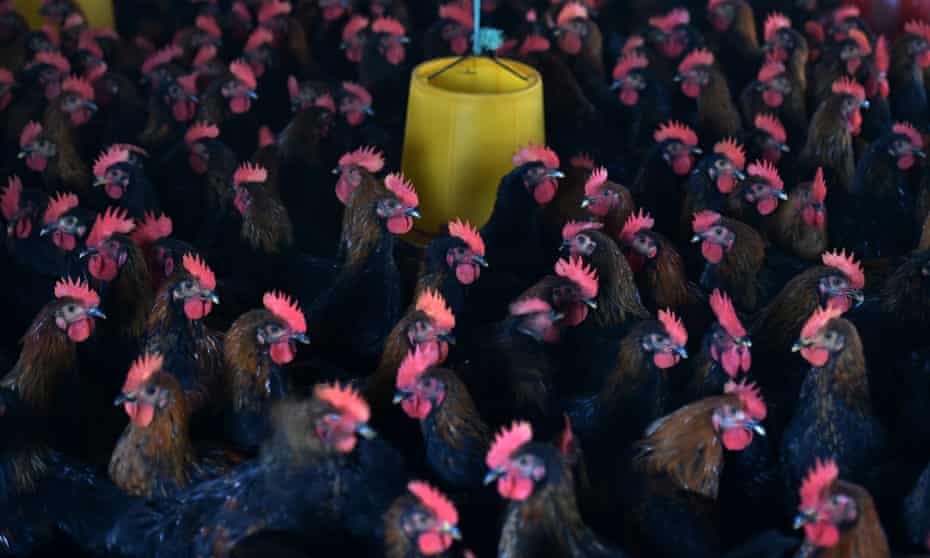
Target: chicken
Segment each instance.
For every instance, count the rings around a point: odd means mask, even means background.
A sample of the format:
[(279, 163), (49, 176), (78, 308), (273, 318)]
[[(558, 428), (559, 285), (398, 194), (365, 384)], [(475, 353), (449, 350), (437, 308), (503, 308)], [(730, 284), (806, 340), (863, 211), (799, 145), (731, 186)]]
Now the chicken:
[(113, 145), (99, 156), (93, 165), (94, 185), (102, 187), (104, 195), (99, 197), (101, 200), (100, 207), (104, 207), (110, 204), (117, 204), (118, 207), (126, 209), (130, 217), (141, 221), (146, 211), (159, 211), (158, 197), (153, 185), (146, 177), (140, 166), (131, 164), (129, 160), (130, 151), (117, 145)]
[(555, 19), (553, 34), (556, 38), (556, 43), (563, 56), (567, 58), (580, 82), (586, 82), (587, 76), (603, 79), (604, 74), (602, 46), (603, 39), (599, 26), (591, 18), (587, 8), (581, 3), (567, 2), (560, 9)]
[(454, 504), (442, 493), (423, 481), (412, 481), (407, 484), (408, 494), (401, 495), (391, 506), (385, 514), (385, 557), (390, 558), (419, 558), (436, 555), (445, 555), (454, 542), (462, 538), (462, 534), (458, 527), (459, 513)]
[(696, 212), (706, 210), (721, 212), (726, 205), (727, 197), (733, 195), (742, 181), (746, 179), (746, 155), (743, 146), (731, 138), (716, 143), (713, 148), (713, 152), (700, 159), (685, 185), (685, 196), (682, 206), (680, 232), (676, 237), (686, 238), (690, 235), (692, 217)]
[(777, 168), (770, 162), (758, 159), (746, 168), (747, 176), (736, 192), (728, 198), (725, 212), (729, 218), (741, 221), (752, 226), (757, 230), (763, 230), (767, 217), (776, 211), (780, 201), (787, 200), (787, 195), (784, 191), (784, 183)]
[(183, 264), (182, 257), (188, 254), (195, 254), (195, 249), (185, 242), (172, 237), (173, 227), (173, 220), (163, 213), (157, 216), (152, 212), (146, 212), (144, 217), (131, 234), (131, 239), (144, 253), (151, 278), (154, 292), (159, 292), (165, 281), (175, 273)]
[(59, 154), (59, 147), (49, 136), (39, 122), (31, 121), (22, 129), (19, 140), (20, 151), (19, 156), (24, 161), (25, 167), (31, 172), (25, 172), (21, 175), (25, 177), (28, 185), (36, 182), (31, 178), (32, 172), (40, 173), (39, 180), (47, 194), (59, 189), (74, 192), (85, 192), (90, 178), (88, 170), (73, 150), (75, 146), (67, 145), (62, 147), (63, 151)]
[(77, 195), (60, 192), (56, 195), (51, 197), (42, 218), (43, 226), (40, 231), (40, 236), (47, 237), (49, 242), (57, 248), (58, 264), (62, 276), (76, 276), (80, 273), (82, 266), (78, 258), (79, 254), (78, 246), (82, 243), (92, 225), (94, 214), (88, 210), (80, 207)]
[(753, 127), (741, 133), (741, 144), (745, 146), (749, 158), (755, 160), (761, 159), (776, 164), (783, 161), (784, 156), (791, 151), (788, 142), (787, 132), (778, 118), (769, 113), (759, 113), (753, 120)]
[(543, 555), (548, 553), (576, 558), (587, 557), (625, 557), (621, 551), (609, 548), (584, 524), (578, 509), (572, 472), (556, 447), (533, 441), (533, 429), (527, 422), (517, 422), (497, 435), (485, 459), (489, 470), (484, 483), (496, 482), (499, 495), (510, 501), (505, 516), (497, 554), (519, 558)]
[(823, 461), (819, 460), (808, 469), (799, 490), (800, 498), (799, 511), (794, 523), (796, 528), (804, 527), (805, 539), (799, 552), (800, 556), (849, 556), (874, 556), (878, 558), (891, 557), (891, 552), (871, 496), (862, 486), (840, 479), (840, 467), (833, 458), (829, 458)]
[(807, 135), (807, 141), (800, 155), (803, 172), (811, 172), (818, 167), (822, 167), (828, 182), (841, 188), (831, 199), (840, 198), (839, 192), (852, 192), (855, 166), (852, 139), (861, 132), (862, 121), (861, 108), (867, 108), (865, 92), (861, 85), (848, 78), (843, 78), (834, 82), (831, 89), (832, 93), (819, 105), (811, 119)]
[(825, 201), (827, 194), (827, 187), (822, 168), (818, 168), (813, 181), (802, 182), (790, 191), (786, 203), (780, 204), (776, 212), (768, 222), (767, 231), (770, 240), (789, 255), (808, 261), (816, 261), (829, 247), (827, 211)]
[(688, 400), (694, 400), (720, 393), (727, 382), (734, 381), (740, 376), (749, 373), (752, 361), (751, 349), (752, 343), (728, 295), (716, 288), (710, 296), (710, 305), (716, 319), (702, 341), (700, 351), (696, 357), (693, 366), (694, 374), (687, 388)]
[(670, 83), (683, 56), (695, 49), (700, 48), (703, 44), (703, 38), (691, 23), (690, 14), (687, 9), (678, 7), (670, 10), (666, 13), (649, 18), (647, 31), (644, 35), (647, 46), (656, 54), (650, 57), (651, 64), (655, 66), (658, 79), (664, 83)]
[(212, 123), (218, 126), (225, 141), (240, 160), (248, 157), (255, 151), (258, 125), (255, 115), (251, 111), (253, 100), (257, 98), (257, 80), (251, 67), (241, 59), (230, 63), (228, 73), (213, 82), (203, 94), (196, 118)]
[(697, 131), (707, 147), (725, 138), (734, 136), (742, 126), (740, 116), (732, 100), (730, 90), (725, 77), (715, 65), (714, 55), (706, 49), (700, 49), (691, 52), (679, 63), (675, 79), (679, 82), (682, 93), (689, 98), (696, 100), (696, 115), (694, 122)]
[(719, 513), (718, 497), (722, 480), (731, 468), (726, 464), (752, 444), (755, 433), (765, 435), (760, 423), (766, 416), (765, 404), (754, 384), (728, 383), (725, 395), (712, 395), (683, 407), (651, 424), (645, 431), (644, 438), (636, 444), (637, 453), (633, 463), (633, 472), (628, 480), (630, 504), (624, 519), (631, 545), (647, 556), (712, 556), (718, 554), (721, 544), (714, 522)]
[(184, 254), (181, 268), (169, 277), (155, 296), (155, 302), (147, 319), (144, 346), (148, 352), (163, 355), (165, 372), (174, 376), (181, 388), (185, 402), (191, 412), (197, 411), (209, 404), (215, 404), (217, 392), (220, 388), (219, 379), (222, 375), (222, 336), (202, 323), (219, 301), (216, 293), (216, 277), (212, 270), (199, 256)]
[(750, 69), (759, 65), (763, 52), (759, 44), (754, 13), (751, 4), (743, 0), (715, 0), (707, 3), (707, 16), (713, 29), (708, 35), (708, 42), (713, 46), (712, 50), (721, 54), (721, 64), (732, 86), (738, 91), (743, 89), (752, 79)]
[(759, 273), (765, 259), (764, 242), (761, 236), (752, 228), (741, 222), (723, 217), (712, 211), (702, 211), (694, 215), (692, 226), (694, 233), (692, 242), (701, 242), (701, 252), (706, 263), (702, 271), (700, 283), (702, 287), (708, 290), (718, 287), (730, 293), (736, 306), (743, 311), (753, 311), (760, 302), (760, 294)]
[(869, 385), (861, 342), (855, 326), (841, 317), (843, 310), (833, 305), (815, 311), (805, 324), (793, 349), (800, 352), (810, 368), (803, 380), (794, 413), (785, 430), (782, 440), (781, 460), (789, 483), (799, 483), (805, 470), (811, 467), (816, 456), (833, 455), (846, 477), (862, 482), (868, 479), (885, 445), (885, 435), (882, 427), (873, 415)]
[(495, 273), (501, 272), (516, 275), (526, 287), (530, 284), (552, 263), (546, 261), (545, 252), (540, 242), (539, 206), (549, 203), (555, 195), (558, 187), (557, 179), (565, 176), (559, 169), (559, 158), (552, 150), (541, 146), (529, 146), (515, 153), (512, 160), (516, 168), (501, 179), (493, 211), (487, 221), (479, 230), (488, 248), (486, 258)]
[(472, 48), (470, 44), (474, 23), (471, 8), (466, 2), (450, 2), (439, 6), (439, 18), (425, 33), (423, 38), (425, 55), (429, 59), (446, 56), (463, 56)]
[(845, 35), (837, 40), (835, 45), (830, 45), (830, 49), (817, 62), (812, 69), (812, 74), (810, 95), (814, 104), (818, 105), (828, 98), (832, 93), (832, 84), (836, 81), (847, 76), (860, 83), (865, 83), (875, 72), (871, 56), (873, 50), (869, 37), (859, 29), (850, 29)]
[(634, 53), (625, 53), (617, 61), (613, 69), (611, 89), (615, 91), (622, 106), (618, 111), (621, 128), (626, 130), (624, 141), (628, 148), (635, 151), (641, 151), (650, 142), (650, 135), (660, 123), (667, 119), (670, 111), (668, 94), (663, 85), (659, 83), (649, 66), (649, 60), (645, 55)]
[(925, 82), (924, 71), (930, 64), (930, 24), (918, 21), (911, 21), (906, 24), (905, 31), (893, 44), (891, 50), (891, 65), (888, 71), (888, 87), (895, 93), (890, 98), (892, 114), (896, 119), (909, 122), (920, 129), (925, 129), (930, 122), (930, 104), (928, 104)]
[(163, 357), (156, 353), (145, 353), (135, 361), (129, 371), (121, 393), (116, 402), (123, 405), (130, 421), (113, 451), (109, 467), (109, 474), (114, 483), (128, 494), (150, 498), (166, 497), (207, 476), (218, 476), (222, 471), (222, 463), (198, 460), (189, 435), (190, 408), (182, 388), (175, 375), (165, 370)]
[(294, 391), (283, 367), (294, 361), (297, 352), (296, 343), (309, 344), (305, 317), (298, 305), (287, 296), (277, 292), (267, 292), (263, 297), (263, 308), (249, 311), (233, 322), (223, 340), (223, 352), (225, 367), (223, 384), (230, 395), (224, 417), (225, 436), (239, 447), (251, 450), (260, 446), (267, 439), (272, 405)]
[(755, 81), (749, 84), (740, 96), (740, 103), (743, 117), (746, 122), (752, 121), (760, 114), (764, 113), (773, 114), (788, 124), (791, 130), (802, 131), (806, 123), (807, 115), (805, 92), (796, 85), (792, 80), (785, 65), (780, 62), (770, 59), (760, 68)]

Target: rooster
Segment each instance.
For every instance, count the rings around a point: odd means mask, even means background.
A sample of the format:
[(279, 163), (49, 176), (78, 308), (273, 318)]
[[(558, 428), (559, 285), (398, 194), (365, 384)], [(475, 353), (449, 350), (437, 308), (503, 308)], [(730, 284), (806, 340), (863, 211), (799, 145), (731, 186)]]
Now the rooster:
[(689, 98), (696, 100), (697, 112), (694, 122), (698, 133), (707, 146), (727, 137), (733, 136), (741, 129), (741, 121), (739, 113), (733, 103), (727, 80), (715, 64), (714, 54), (705, 49), (700, 49), (691, 52), (679, 63), (675, 78), (680, 84), (682, 93)]
[(486, 485), (496, 481), (498, 494), (509, 501), (497, 554), (520, 558), (551, 554), (576, 558), (599, 557), (624, 557), (624, 553), (607, 547), (583, 522), (577, 504), (573, 474), (556, 447), (533, 441), (533, 429), (527, 422), (517, 422), (497, 434), (485, 460), (489, 471), (485, 478)]
[(436, 555), (446, 555), (455, 541), (462, 539), (462, 534), (458, 527), (459, 515), (455, 505), (437, 489), (422, 481), (412, 481), (407, 484), (408, 494), (401, 495), (391, 506), (385, 514), (385, 558), (423, 558)]
[(884, 447), (885, 437), (883, 429), (872, 413), (872, 405), (861, 340), (854, 325), (841, 317), (843, 310), (833, 305), (815, 311), (804, 325), (799, 339), (791, 350), (800, 352), (810, 368), (803, 380), (794, 413), (785, 430), (782, 442), (781, 459), (788, 482), (798, 483), (818, 455), (833, 455), (848, 477), (860, 481), (868, 479)]
[(297, 303), (279, 292), (267, 292), (263, 297), (263, 308), (247, 312), (234, 321), (223, 340), (223, 349), (226, 377), (224, 382), (231, 397), (230, 406), (225, 418), (226, 435), (239, 447), (250, 449), (260, 446), (267, 436), (272, 404), (283, 398), (291, 391), (283, 367), (292, 362), (296, 355), (296, 343), (309, 343), (305, 318)]
[(713, 211), (703, 211), (695, 214), (692, 223), (694, 235), (690, 241), (701, 244), (701, 252), (705, 261), (700, 283), (702, 287), (709, 290), (718, 287), (730, 293), (736, 306), (743, 311), (753, 311), (759, 303), (760, 291), (759, 274), (765, 258), (764, 241), (757, 231), (744, 223), (724, 217)]
[(822, 168), (818, 168), (814, 180), (801, 183), (791, 190), (786, 203), (780, 204), (776, 212), (768, 223), (767, 230), (769, 239), (787, 254), (808, 261), (816, 261), (829, 247), (827, 212), (825, 202), (827, 194), (827, 187)]
[(148, 352), (163, 355), (165, 370), (176, 378), (181, 387), (186, 403), (192, 412), (199, 410), (214, 399), (219, 386), (218, 380), (222, 373), (222, 339), (220, 335), (204, 325), (202, 321), (211, 313), (213, 306), (220, 301), (216, 294), (216, 279), (214, 273), (200, 257), (185, 253), (180, 270), (169, 277), (156, 295), (154, 305), (148, 316), (144, 344)]
[(864, 487), (840, 479), (840, 467), (834, 459), (826, 458), (811, 465), (800, 484), (798, 513), (794, 522), (795, 528), (804, 528), (805, 539), (799, 552), (799, 556), (873, 556), (877, 558), (887, 558), (892, 555), (871, 496)]

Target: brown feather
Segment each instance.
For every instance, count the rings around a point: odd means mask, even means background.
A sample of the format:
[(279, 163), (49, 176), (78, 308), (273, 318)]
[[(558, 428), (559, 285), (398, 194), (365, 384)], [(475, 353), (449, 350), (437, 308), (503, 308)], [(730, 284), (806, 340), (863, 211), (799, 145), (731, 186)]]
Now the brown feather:
[(819, 106), (810, 122), (807, 141), (800, 156), (802, 160), (806, 160), (811, 167), (822, 166), (833, 171), (836, 183), (849, 191), (851, 190), (855, 168), (852, 138), (848, 129), (847, 120), (842, 114), (841, 107), (844, 98), (839, 95), (831, 95)]
[(293, 244), (293, 229), (290, 219), (284, 206), (274, 193), (262, 184), (245, 184), (244, 186), (252, 196), (252, 200), (243, 216), (240, 237), (252, 248), (266, 254), (278, 254), (285, 248)]
[(261, 348), (256, 337), (257, 331), (266, 324), (274, 322), (284, 329), (285, 324), (264, 308), (247, 312), (235, 320), (226, 334), (223, 346), (223, 351), (227, 374), (226, 380), (233, 407), (236, 411), (251, 410), (258, 410), (263, 402), (267, 399), (266, 386), (271, 372), (272, 362), (268, 354), (261, 354)]
[(819, 261), (820, 256), (829, 248), (829, 241), (827, 233), (829, 221), (827, 215), (824, 216), (824, 227), (806, 225), (803, 219), (802, 212), (803, 204), (810, 194), (812, 182), (808, 181), (800, 184), (791, 190), (787, 201), (779, 204), (775, 214), (767, 222), (767, 230), (768, 238), (777, 246), (786, 252), (799, 258), (809, 261)]
[(765, 246), (764, 241), (757, 231), (744, 223), (732, 219), (722, 218), (721, 223), (735, 234), (736, 238), (732, 247), (726, 254), (723, 260), (716, 268), (716, 274), (727, 286), (727, 290), (737, 307), (747, 310), (755, 309), (758, 298), (758, 274), (761, 269), (765, 259)]
[(698, 114), (698, 130), (708, 137), (702, 137), (702, 141), (712, 143), (723, 138), (734, 136), (738, 133), (741, 127), (741, 121), (739, 113), (733, 103), (726, 79), (716, 67), (708, 68), (709, 76), (709, 82), (702, 90), (697, 100)]
[(590, 313), (596, 324), (602, 327), (618, 325), (629, 320), (648, 318), (649, 313), (640, 301), (632, 271), (626, 258), (612, 239), (599, 231), (589, 230), (584, 233), (597, 243), (597, 247), (590, 257), (590, 264), (597, 270), (599, 287), (597, 298), (597, 308)]
[(754, 345), (764, 349), (764, 354), (772, 355), (789, 353), (792, 345), (800, 336), (801, 328), (813, 312), (821, 306), (818, 285), (821, 278), (836, 273), (835, 269), (819, 265), (810, 268), (792, 278), (772, 301), (757, 314), (751, 331)]
[(835, 481), (832, 488), (833, 493), (842, 493), (853, 498), (857, 504), (858, 517), (854, 525), (850, 529), (842, 530), (838, 544), (832, 547), (821, 549), (818, 558), (890, 558), (891, 554), (890, 549), (872, 498), (865, 489), (857, 485), (842, 481)]
[(428, 376), (436, 378), (444, 384), (446, 391), (445, 398), (434, 413), (435, 427), (438, 434), (451, 449), (460, 451), (464, 449), (466, 440), (478, 441), (489, 447), (491, 440), (491, 433), (479, 414), (465, 385), (455, 372), (442, 368), (434, 368), (424, 373)]

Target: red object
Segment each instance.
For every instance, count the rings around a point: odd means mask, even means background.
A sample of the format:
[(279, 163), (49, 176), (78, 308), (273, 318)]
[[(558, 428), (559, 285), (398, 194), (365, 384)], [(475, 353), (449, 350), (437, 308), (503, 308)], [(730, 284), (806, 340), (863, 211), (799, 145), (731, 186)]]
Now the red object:
[(902, 31), (904, 23), (916, 19), (930, 21), (930, 0), (858, 0), (854, 2), (862, 9), (863, 16), (876, 33), (894, 36)]

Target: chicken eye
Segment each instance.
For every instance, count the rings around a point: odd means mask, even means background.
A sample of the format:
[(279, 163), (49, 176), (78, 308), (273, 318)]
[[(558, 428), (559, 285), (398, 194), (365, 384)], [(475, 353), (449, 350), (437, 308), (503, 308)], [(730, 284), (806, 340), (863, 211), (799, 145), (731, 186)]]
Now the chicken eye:
[(149, 386), (146, 386), (145, 391), (146, 394), (151, 396), (155, 395), (156, 391), (156, 390), (155, 386), (151, 385), (147, 385)]
[(74, 227), (77, 223), (77, 218), (73, 216), (66, 216), (61, 220), (61, 224), (64, 226), (69, 227)]

